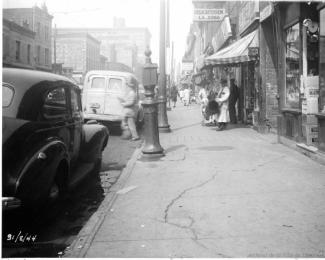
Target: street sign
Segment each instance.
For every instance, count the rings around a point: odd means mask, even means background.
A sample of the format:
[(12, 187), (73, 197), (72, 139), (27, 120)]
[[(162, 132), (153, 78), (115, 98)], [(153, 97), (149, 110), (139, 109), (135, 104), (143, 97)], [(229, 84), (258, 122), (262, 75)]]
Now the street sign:
[(225, 9), (194, 9), (193, 21), (222, 21), (225, 15), (226, 14)]

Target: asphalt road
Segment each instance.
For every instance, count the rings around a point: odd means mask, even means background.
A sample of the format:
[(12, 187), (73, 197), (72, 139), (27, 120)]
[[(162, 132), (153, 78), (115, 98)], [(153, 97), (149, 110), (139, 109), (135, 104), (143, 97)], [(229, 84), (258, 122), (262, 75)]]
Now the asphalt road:
[[(32, 216), (29, 212), (15, 211), (3, 215), (2, 224), (2, 257), (60, 257), (63, 253), (64, 249), (70, 245), (81, 229), (87, 222), (91, 216), (97, 209), (112, 185), (116, 182), (121, 172), (137, 147), (141, 145), (141, 141), (134, 142), (127, 140), (122, 140), (119, 135), (117, 128), (110, 128), (110, 137), (108, 145), (104, 151), (101, 171), (99, 175), (95, 176), (90, 176), (81, 183), (72, 191), (67, 199), (55, 207), (45, 209), (44, 212)], [(21, 243), (16, 237), (24, 236), (25, 240)], [(26, 238), (31, 238), (28, 242)]]

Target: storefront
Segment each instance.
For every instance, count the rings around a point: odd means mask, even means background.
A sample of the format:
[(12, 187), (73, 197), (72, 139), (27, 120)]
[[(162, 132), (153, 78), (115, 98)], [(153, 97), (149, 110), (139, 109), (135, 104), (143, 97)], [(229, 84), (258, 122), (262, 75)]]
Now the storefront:
[(322, 10), (317, 11), (317, 3), (287, 3), (280, 3), (276, 6), (277, 32), (276, 37), (280, 38), (278, 54), (279, 80), (280, 107), (281, 115), (279, 118), (280, 134), (299, 143), (304, 143), (309, 146), (321, 147), (322, 134), (320, 134), (323, 119), (322, 105), (324, 101), (319, 95), (321, 82), (325, 75), (321, 69), (322, 63), (320, 55), (325, 52), (321, 50), (321, 37), (319, 34), (319, 24), (325, 23), (318, 17), (321, 17)]
[(319, 4), (317, 7), (319, 14), (319, 113), (316, 114), (317, 118), (318, 118), (319, 134), (318, 138), (319, 142), (318, 146), (321, 151), (325, 152), (325, 4)]
[(230, 78), (234, 78), (240, 90), (240, 94), (238, 104), (238, 120), (244, 123), (253, 124), (258, 122), (254, 122), (254, 115), (253, 113), (259, 106), (257, 99), (258, 83), (259, 46), (258, 39), (258, 30), (255, 30), (223, 49), (210, 56), (205, 58), (205, 65), (213, 67), (213, 71), (217, 78), (228, 78), (228, 85)]

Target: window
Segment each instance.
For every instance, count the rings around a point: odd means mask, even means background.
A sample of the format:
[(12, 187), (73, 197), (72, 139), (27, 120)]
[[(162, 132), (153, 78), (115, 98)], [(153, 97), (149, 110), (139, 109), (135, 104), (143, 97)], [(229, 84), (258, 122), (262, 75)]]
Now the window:
[(40, 22), (37, 22), (36, 26), (36, 30), (38, 37), (40, 37), (41, 27)]
[(300, 41), (300, 29), (299, 22), (286, 30), (286, 94), (285, 103), (287, 107), (292, 108), (299, 109), (299, 99), (300, 77), (300, 46), (301, 42)]
[(49, 65), (49, 57), (50, 59), (49, 49), (45, 48), (45, 64), (48, 65)]
[(109, 90), (116, 91), (121, 91), (122, 89), (122, 81), (121, 79), (117, 79), (111, 78), (109, 81)]
[(20, 41), (16, 41), (16, 61), (19, 61), (20, 59), (20, 49), (21, 45)]
[(2, 87), (2, 107), (9, 107), (13, 99), (14, 93), (14, 92), (13, 88), (6, 84), (3, 84)]
[(41, 51), (41, 47), (39, 46), (37, 46), (37, 54), (36, 61), (39, 65), (40, 63), (40, 59)]
[(71, 89), (71, 106), (72, 112), (79, 112), (81, 109), (79, 101), (79, 96), (77, 92), (75, 91), (77, 90)]
[(96, 78), (92, 78), (92, 81), (91, 88), (101, 89), (105, 89), (105, 78), (101, 77), (94, 77)]
[(320, 12), (320, 25), (319, 46), (319, 103), (319, 108), (320, 112), (325, 113), (325, 8), (323, 8)]
[(46, 96), (42, 110), (42, 114), (45, 120), (62, 120), (67, 118), (68, 116), (68, 111), (66, 101), (66, 95), (65, 88), (61, 87), (50, 91)]
[(27, 63), (30, 64), (30, 63), (31, 59), (30, 61), (31, 50), (31, 46), (29, 43), (27, 46)]
[(45, 40), (48, 40), (49, 38), (49, 27), (47, 26), (44, 27), (45, 35)]

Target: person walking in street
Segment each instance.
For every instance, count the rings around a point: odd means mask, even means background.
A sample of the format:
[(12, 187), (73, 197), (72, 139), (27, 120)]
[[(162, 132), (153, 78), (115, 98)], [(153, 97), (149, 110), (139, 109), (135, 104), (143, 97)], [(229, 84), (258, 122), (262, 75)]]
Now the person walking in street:
[(232, 78), (230, 81), (230, 90), (229, 103), (229, 107), (230, 123), (235, 124), (237, 124), (236, 105), (237, 101), (239, 97), (239, 92), (238, 87), (235, 83), (235, 79)]
[(173, 103), (173, 106), (175, 109), (177, 100), (178, 92), (176, 85), (173, 85), (171, 89), (171, 99)]
[(200, 105), (200, 108), (202, 116), (202, 125), (205, 125), (205, 121), (209, 118), (208, 117), (206, 113), (206, 108), (208, 104), (207, 91), (206, 93), (205, 85), (202, 85), (200, 89), (198, 95), (198, 101)]
[(189, 106), (190, 102), (190, 90), (188, 86), (186, 86), (184, 90), (184, 106)]
[(123, 118), (121, 124), (122, 132), (123, 130), (122, 138), (127, 139), (129, 138), (127, 133), (130, 132), (132, 137), (132, 141), (135, 141), (140, 139), (136, 129), (135, 120), (136, 113), (135, 115), (136, 95), (135, 88), (137, 84), (137, 83), (134, 78), (130, 77), (129, 76), (126, 80), (126, 85), (125, 96), (119, 98), (123, 107)]
[(219, 115), (218, 118), (218, 125), (216, 130), (219, 131), (223, 130), (226, 126), (229, 121), (230, 121), (229, 114), (229, 109), (228, 104), (230, 93), (229, 87), (227, 85), (227, 81), (226, 79), (222, 79), (221, 82), (221, 88), (215, 100), (218, 102), (220, 109)]

